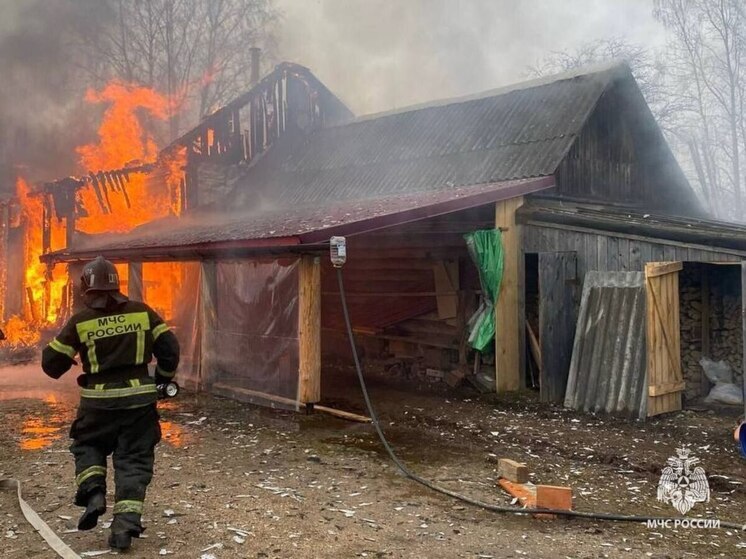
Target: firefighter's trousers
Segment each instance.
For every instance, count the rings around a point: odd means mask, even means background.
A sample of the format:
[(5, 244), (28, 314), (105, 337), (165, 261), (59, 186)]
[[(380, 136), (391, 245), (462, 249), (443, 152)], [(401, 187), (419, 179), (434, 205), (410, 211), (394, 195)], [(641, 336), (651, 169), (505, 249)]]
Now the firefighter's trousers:
[(112, 531), (129, 531), (134, 535), (142, 532), (141, 517), (146, 490), (152, 478), (154, 461), (154, 449), (161, 437), (159, 418), (155, 404), (139, 408), (116, 410), (81, 409), (72, 425), (70, 435), (73, 440), (70, 450), (74, 454), (77, 491), (74, 504), (86, 507), (90, 494), (100, 490), (106, 491), (107, 456), (113, 454), (115, 489), (114, 520), (111, 527)]

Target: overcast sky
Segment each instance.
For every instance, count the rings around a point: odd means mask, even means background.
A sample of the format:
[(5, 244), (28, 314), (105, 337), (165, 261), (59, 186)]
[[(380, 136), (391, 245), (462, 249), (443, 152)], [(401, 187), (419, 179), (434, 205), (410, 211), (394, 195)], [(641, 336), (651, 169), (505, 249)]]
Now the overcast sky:
[(608, 37), (626, 36), (630, 41), (658, 47), (664, 39), (664, 31), (652, 16), (652, 0), (276, 0), (284, 15), (280, 30), (279, 50), (280, 58), (307, 66), (358, 115), (382, 111), (431, 100), (483, 91), (524, 79), (527, 67), (535, 63), (547, 52), (566, 49), (590, 40)]

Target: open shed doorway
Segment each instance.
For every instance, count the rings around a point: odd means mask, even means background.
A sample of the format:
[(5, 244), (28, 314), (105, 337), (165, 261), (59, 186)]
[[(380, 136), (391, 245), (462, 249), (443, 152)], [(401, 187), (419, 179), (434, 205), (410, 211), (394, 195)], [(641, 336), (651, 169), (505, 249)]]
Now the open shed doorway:
[[(347, 236), (347, 262), (342, 270), (347, 302), (366, 381), (379, 400), (417, 394), (447, 396), (459, 393), (495, 392), (494, 349), (479, 357), (468, 345), (468, 320), (477, 309), (481, 292), (478, 271), (469, 254), (464, 235), (477, 230), (495, 228), (495, 205), (487, 205), (355, 236)], [(345, 329), (336, 274), (327, 258), (322, 258), (321, 271), (322, 309), (322, 362), (321, 403), (330, 407), (357, 412), (365, 412), (354, 369), (349, 342)]]
[(685, 406), (696, 406), (702, 403), (713, 386), (705, 374), (701, 364), (703, 358), (726, 362), (733, 374), (733, 382), (740, 388), (743, 384), (743, 308), (741, 262), (717, 264), (698, 262), (685, 262), (680, 273), (680, 312), (682, 369), (685, 383)]
[(577, 254), (573, 252), (543, 252), (525, 254), (525, 275), (524, 288), (526, 355), (526, 386), (539, 391), (541, 401), (561, 403), (564, 399), (573, 346), (581, 286), (578, 277)]

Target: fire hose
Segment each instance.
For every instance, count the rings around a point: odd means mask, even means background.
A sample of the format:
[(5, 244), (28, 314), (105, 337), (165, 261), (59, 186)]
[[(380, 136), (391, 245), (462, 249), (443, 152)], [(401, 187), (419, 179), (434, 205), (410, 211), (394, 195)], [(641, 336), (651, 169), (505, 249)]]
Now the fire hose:
[[(24, 517), (27, 521), (45, 541), (51, 549), (55, 551), (61, 559), (81, 559), (81, 557), (76, 553), (63, 541), (22, 497), (21, 485), (18, 480), (11, 478), (0, 479), (0, 490), (9, 490), (15, 492), (19, 506)], [(168, 382), (168, 383), (157, 385), (158, 399), (174, 398), (180, 390), (178, 385), (174, 382)]]
[[(368, 392), (356, 347), (347, 304), (341, 267), (346, 259), (346, 249), (344, 238), (334, 236), (330, 244), (331, 248), (332, 262), (336, 269), (342, 308), (348, 337), (360, 386), (369, 416), (380, 441), (391, 459), (404, 476), (436, 492), (477, 507), (494, 512), (519, 515), (548, 514), (564, 517), (608, 521), (645, 523), (650, 522), (664, 523), (691, 522), (691, 518), (636, 515), (626, 515), (613, 513), (573, 511), (553, 509), (525, 508), (498, 505), (482, 501), (439, 486), (411, 471), (399, 458), (385, 437)], [(719, 527), (746, 531), (746, 524), (721, 521)]]
[(0, 490), (9, 490), (15, 492), (22, 513), (27, 521), (39, 534), (52, 549), (63, 559), (81, 559), (79, 555), (76, 553), (63, 541), (55, 533), (22, 497), (21, 486), (20, 481), (10, 478), (8, 479), (0, 479)]

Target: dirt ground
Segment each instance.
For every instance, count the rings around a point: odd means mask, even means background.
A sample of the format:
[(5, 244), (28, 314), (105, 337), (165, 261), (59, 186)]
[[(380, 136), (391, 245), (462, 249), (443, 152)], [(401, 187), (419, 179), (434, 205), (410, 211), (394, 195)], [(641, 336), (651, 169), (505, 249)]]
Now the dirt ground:
[[(134, 544), (130, 557), (222, 558), (319, 557), (627, 558), (746, 557), (746, 533), (729, 530), (646, 529), (645, 525), (578, 520), (542, 520), (491, 513), (431, 492), (400, 475), (382, 450), (371, 427), (324, 416), (273, 410), (213, 397), (185, 393), (160, 405), (164, 439), (157, 452), (156, 474), (146, 502), (145, 537)], [(496, 457), (507, 457), (528, 463), (533, 482), (573, 486), (576, 510), (665, 515), (676, 513), (673, 508), (656, 500), (656, 488), (661, 468), (679, 445), (688, 444), (707, 472), (712, 493), (710, 502), (697, 504), (689, 515), (746, 523), (746, 464), (731, 441), (734, 417), (689, 411), (639, 424), (579, 414), (537, 403), (530, 394), (501, 399), (468, 392), (407, 391), (374, 383), (370, 389), (393, 445), (414, 471), (448, 488), (488, 501), (507, 505), (512, 500), (496, 486)], [(76, 403), (74, 380), (55, 382), (45, 378), (36, 366), (0, 369), (0, 476), (21, 479), (26, 500), (73, 549), (83, 556), (105, 551), (109, 511), (97, 530), (79, 533), (74, 528), (81, 510), (70, 503), (75, 486), (67, 433)], [(0, 556), (9, 559), (55, 557), (20, 514), (12, 494), (0, 493)], [(354, 385), (350, 385), (345, 404), (362, 412)]]

